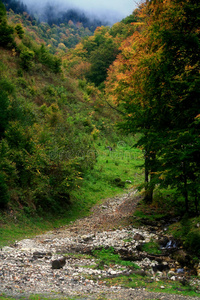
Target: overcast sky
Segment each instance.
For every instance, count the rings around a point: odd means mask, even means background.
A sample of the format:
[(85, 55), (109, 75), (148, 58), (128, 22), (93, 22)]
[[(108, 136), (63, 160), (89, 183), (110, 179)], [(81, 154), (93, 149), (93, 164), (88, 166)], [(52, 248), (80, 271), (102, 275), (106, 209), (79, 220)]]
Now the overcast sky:
[(112, 16), (115, 20), (113, 21), (119, 21), (123, 18), (131, 14), (136, 7), (137, 7), (136, 0), (82, 0), (59, 0), (55, 1), (51, 0), (23, 0), (21, 1), (29, 7), (32, 6), (33, 10), (37, 7), (41, 9), (42, 5), (44, 7), (47, 2), (49, 2), (56, 6), (60, 10), (62, 6), (62, 10), (68, 8), (78, 8), (87, 12), (92, 15), (103, 17), (103, 18), (107, 16), (108, 18)]

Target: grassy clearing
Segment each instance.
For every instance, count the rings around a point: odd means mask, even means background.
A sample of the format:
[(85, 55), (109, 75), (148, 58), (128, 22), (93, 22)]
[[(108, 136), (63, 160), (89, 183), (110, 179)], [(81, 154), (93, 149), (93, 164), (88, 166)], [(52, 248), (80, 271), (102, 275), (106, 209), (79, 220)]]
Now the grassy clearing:
[[(136, 187), (141, 182), (142, 178), (142, 172), (139, 167), (143, 162), (141, 150), (132, 148), (128, 144), (124, 143), (120, 143), (113, 147), (113, 151), (109, 151), (106, 147), (106, 143), (99, 143), (95, 146), (96, 150), (97, 162), (93, 169), (86, 173), (83, 180), (83, 184), (80, 190), (74, 192), (75, 199), (79, 199), (80, 203), (77, 205), (85, 204), (86, 209), (99, 202), (103, 199), (124, 193), (124, 190), (128, 189), (132, 187)], [(126, 181), (131, 181), (131, 183), (127, 183)]]
[[(142, 154), (140, 150), (131, 147), (128, 143), (120, 142), (112, 145), (113, 151), (108, 150), (106, 142), (96, 141), (96, 152), (97, 162), (92, 170), (85, 174), (81, 186), (79, 190), (72, 191), (71, 198), (72, 205), (58, 215), (53, 215), (47, 214), (42, 216), (32, 215), (23, 211), (14, 212), (10, 211), (5, 214), (0, 214), (0, 247), (12, 244), (14, 241), (30, 237), (67, 224), (77, 219), (88, 215), (92, 206), (98, 203), (101, 203), (103, 199), (114, 196), (118, 194), (122, 194), (130, 188), (135, 187), (142, 181), (142, 171), (139, 167), (143, 161)], [(126, 180), (131, 181), (127, 184)]]
[(0, 223), (0, 247), (11, 244), (18, 240), (25, 238), (29, 238), (42, 233), (46, 231), (54, 228), (53, 224), (52, 224), (50, 219), (48, 220), (37, 216), (30, 218), (27, 216), (22, 216), (20, 212), (19, 214), (15, 215), (14, 221), (12, 216), (8, 215), (1, 216)]
[(200, 297), (200, 295), (194, 290), (196, 290), (195, 286), (192, 286), (188, 285), (184, 286), (179, 282), (178, 281), (174, 282), (167, 280), (154, 281), (150, 278), (145, 276), (141, 276), (134, 274), (132, 274), (128, 276), (120, 276), (116, 278), (109, 278), (105, 279), (107, 285), (111, 286), (118, 285), (119, 285), (126, 288), (135, 288), (133, 289), (144, 288), (150, 292), (161, 292), (165, 293), (181, 295), (193, 297), (192, 296)]

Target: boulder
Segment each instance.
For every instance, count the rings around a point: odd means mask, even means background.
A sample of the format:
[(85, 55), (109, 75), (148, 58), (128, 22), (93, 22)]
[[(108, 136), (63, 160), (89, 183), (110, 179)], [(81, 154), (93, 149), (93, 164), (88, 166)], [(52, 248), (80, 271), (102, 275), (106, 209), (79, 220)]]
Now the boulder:
[(62, 257), (62, 258), (55, 260), (54, 259), (51, 263), (52, 265), (52, 269), (59, 269), (63, 268), (63, 267), (66, 263), (66, 257)]
[(134, 240), (138, 241), (145, 240), (145, 239), (141, 234), (137, 233), (136, 233), (133, 238)]

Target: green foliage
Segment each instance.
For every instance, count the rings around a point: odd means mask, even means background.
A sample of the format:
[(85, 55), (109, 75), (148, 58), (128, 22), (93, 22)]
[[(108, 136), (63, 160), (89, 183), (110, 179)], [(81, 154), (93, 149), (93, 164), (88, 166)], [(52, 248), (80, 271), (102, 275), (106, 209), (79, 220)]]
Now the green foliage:
[(125, 18), (121, 21), (122, 23), (127, 24), (135, 22), (139, 21), (138, 20), (138, 18), (136, 12), (133, 12), (133, 13)]
[[(90, 214), (91, 208), (94, 204), (100, 203), (103, 199), (124, 193), (124, 189), (117, 187), (112, 184), (111, 180), (115, 175), (125, 179), (132, 179), (135, 186), (141, 181), (141, 175), (138, 174), (138, 165), (140, 161), (140, 152), (136, 149), (131, 148), (128, 144), (123, 146), (119, 144), (112, 156), (109, 150), (105, 150), (105, 145), (102, 139), (98, 140), (94, 148), (90, 147), (87, 160), (82, 160), (79, 152), (79, 162), (81, 163), (83, 180), (74, 176), (81, 174), (75, 174), (76, 168), (80, 169), (80, 165), (75, 165), (72, 171), (68, 165), (68, 175), (71, 170), (71, 186), (62, 188), (60, 184), (60, 179), (62, 175), (62, 160), (69, 159), (69, 152), (63, 152), (58, 148), (59, 144), (52, 146), (51, 152), (49, 149), (52, 134), (46, 130), (40, 142), (44, 144), (38, 151), (31, 156), (24, 152), (24, 160), (22, 160), (25, 170), (20, 169), (20, 172), (27, 172), (32, 184), (24, 182), (24, 186), (20, 189), (19, 182), (19, 175), (13, 155), (15, 151), (10, 149), (4, 138), (0, 144), (0, 170), (3, 170), (6, 182), (9, 188), (10, 198), (9, 205), (15, 213), (4, 216), (0, 211), (0, 220), (5, 225), (2, 230), (1, 235), (0, 246), (9, 244), (26, 236), (30, 237), (55, 228), (68, 224), (72, 221)], [(52, 164), (54, 161), (59, 163), (57, 171)], [(126, 139), (133, 145), (133, 141), (130, 137)], [(115, 166), (115, 161), (119, 161), (119, 166)], [(115, 142), (119, 141), (119, 137), (115, 137)], [(70, 152), (72, 161), (73, 161), (73, 152)], [(131, 152), (134, 159), (130, 159), (131, 156), (129, 152)], [(98, 161), (93, 162), (96, 156)], [(50, 185), (50, 176), (53, 189)], [(126, 184), (127, 189), (131, 184)], [(48, 160), (51, 159), (51, 166)], [(44, 145), (46, 145), (47, 147), (45, 151)], [(40, 145), (37, 143), (36, 148)], [(84, 161), (84, 169), (82, 165)], [(86, 146), (86, 141), (83, 145)], [(76, 148), (78, 151), (78, 144)]]
[(8, 189), (8, 187), (5, 181), (5, 179), (3, 173), (0, 173), (0, 209), (5, 208), (8, 203), (10, 199)]
[[(35, 117), (33, 113), (24, 107), (23, 114), (16, 115), (18, 120), (10, 122), (5, 134), (8, 149), (4, 154), (4, 160), (12, 160), (15, 164), (17, 171), (17, 178), (12, 177), (17, 186), (22, 189), (24, 195), (29, 195), (29, 205), (33, 205), (38, 209), (48, 209), (57, 210), (68, 204), (70, 198), (69, 193), (78, 183), (81, 179), (81, 173), (93, 163), (91, 157), (87, 157), (87, 152), (90, 146), (86, 146), (86, 142), (83, 143), (80, 137), (71, 148), (67, 140), (69, 138), (61, 128), (58, 138), (57, 136), (59, 131), (58, 125), (58, 121), (52, 123), (52, 117), (55, 114), (50, 109), (46, 116), (49, 121), (50, 127), (40, 131), (34, 120)], [(21, 200), (26, 206), (28, 204), (22, 195)], [(8, 168), (4, 165), (4, 171)], [(84, 147), (83, 151), (80, 147)], [(58, 114), (57, 118), (61, 117)], [(31, 125), (35, 123), (33, 127)]]
[(110, 32), (110, 28), (102, 26), (97, 28), (94, 33), (94, 36), (84, 38), (74, 51), (72, 49), (69, 54), (69, 58), (67, 58), (67, 66), (71, 69), (82, 67), (78, 73), (77, 71), (77, 75), (80, 79), (80, 75), (87, 78), (91, 82), (98, 86), (102, 85), (101, 88), (103, 88), (103, 83), (105, 80), (107, 75), (107, 71), (109, 67), (113, 62), (119, 52), (119, 45), (118, 41), (114, 39)]
[(5, 91), (1, 91), (0, 96), (0, 140), (3, 137), (5, 130), (8, 124), (8, 110), (9, 102), (8, 97)]
[(15, 90), (15, 86), (7, 79), (0, 78), (0, 140), (4, 135), (4, 133), (8, 125), (9, 119), (9, 107), (10, 103), (9, 98), (9, 94), (13, 94)]
[(5, 135), (6, 139), (7, 140), (10, 147), (14, 149), (23, 149), (29, 152), (30, 153), (32, 152), (33, 144), (32, 144), (30, 135), (29, 131), (22, 126), (19, 121), (10, 121), (9, 126), (7, 130)]
[[(142, 133), (141, 137), (137, 145), (144, 149), (145, 163), (145, 182), (143, 186), (146, 192), (145, 200), (152, 203), (154, 186), (175, 187), (184, 200), (185, 211), (189, 211), (196, 200), (196, 214), (200, 206), (197, 200), (199, 196), (199, 154), (199, 125), (195, 120), (199, 118), (198, 114), (199, 108), (199, 76), (200, 62), (199, 23), (199, 14), (200, 4), (184, 1), (168, 0), (161, 3), (157, 1), (148, 1), (138, 9), (138, 17), (142, 22), (132, 36), (125, 40), (117, 59), (110, 68), (107, 85), (107, 91), (115, 105), (119, 105), (124, 114), (124, 121), (121, 126), (125, 132)], [(198, 21), (193, 22), (194, 18)]]
[[(0, 115), (1, 117), (0, 170), (4, 175), (5, 181), (10, 195), (9, 206), (15, 209), (21, 209), (28, 214), (53, 212), (61, 214), (70, 208), (73, 192), (80, 189), (84, 174), (94, 167), (96, 156), (94, 148), (94, 138), (111, 132), (112, 116), (109, 124), (104, 126), (105, 116), (110, 114), (107, 107), (102, 107), (101, 114), (93, 109), (100, 104), (100, 99), (96, 100), (97, 91), (94, 86), (88, 87), (87, 83), (80, 88), (77, 82), (66, 76), (59, 74), (60, 66), (60, 61), (48, 52), (47, 48), (35, 44), (25, 36), (22, 41), (18, 44), (17, 51), (12, 51), (13, 56), (7, 51), (0, 49), (3, 60), (0, 66), (4, 73), (4, 79), (0, 79), (2, 92), (1, 97)], [(57, 72), (57, 76), (52, 76), (52, 71)], [(86, 101), (83, 93), (88, 97)], [(89, 124), (90, 129), (87, 128), (86, 123)], [(21, 65), (19, 70), (19, 60)]]
[(189, 251), (194, 254), (198, 256), (200, 255), (200, 250), (199, 252), (200, 246), (200, 233), (198, 229), (194, 227), (193, 223), (194, 221), (186, 214), (182, 219), (180, 223), (180, 228), (175, 233), (178, 237), (182, 239), (184, 243), (184, 247)]
[[(61, 59), (50, 53), (49, 51), (43, 44), (40, 46), (34, 43), (31, 39), (26, 36), (25, 36), (20, 44), (18, 45), (17, 50), (20, 54), (20, 65), (22, 70), (28, 71), (32, 70), (33, 71), (39, 71), (37, 70), (38, 64), (38, 60), (41, 64), (39, 68), (41, 69), (42, 66), (45, 66), (49, 68), (52, 72), (56, 73), (60, 73), (61, 71), (62, 62)], [(21, 76), (23, 75), (21, 70), (18, 70), (18, 75)]]
[(5, 8), (2, 2), (0, 2), (0, 46), (7, 47), (5, 46), (10, 46), (10, 47), (14, 45), (14, 40), (13, 35), (14, 31), (13, 27), (8, 25), (7, 21), (6, 12)]
[(195, 230), (197, 231), (192, 231), (187, 234), (184, 245), (186, 248), (194, 254), (198, 256), (199, 258), (200, 254), (200, 234), (199, 230)]
[(6, 16), (6, 10), (4, 5), (1, 0), (0, 5), (0, 23)]
[[(183, 243), (184, 248), (189, 252), (197, 257), (200, 257), (199, 245), (200, 237), (200, 230), (198, 226), (200, 218), (198, 217), (194, 218), (190, 218), (189, 215), (185, 214), (183, 218), (182, 218), (180, 222), (177, 222), (169, 226), (169, 233), (175, 237), (177, 239), (181, 240)], [(195, 261), (195, 256), (194, 259)]]
[(102, 83), (103, 83), (106, 78), (107, 74), (107, 70), (111, 64), (115, 59), (118, 53), (118, 51), (117, 46), (113, 40), (112, 36), (108, 35), (108, 28), (104, 28), (100, 30), (96, 30), (94, 37), (94, 39), (89, 39), (84, 41), (84, 49), (86, 49), (88, 53), (89, 62), (91, 63), (91, 67), (90, 70), (86, 76), (86, 78), (90, 80), (92, 82), (97, 86), (98, 86)]
[(0, 82), (1, 91), (5, 91), (7, 94), (11, 94), (14, 93), (15, 89), (15, 85), (9, 80), (4, 78), (2, 78), (1, 77)]
[(86, 76), (86, 78), (92, 82), (97, 86), (98, 86), (105, 81), (107, 75), (107, 71), (109, 67), (115, 59), (118, 53), (118, 52), (117, 48), (112, 39), (111, 37), (109, 40), (100, 44), (97, 49), (96, 49), (92, 51), (91, 52), (89, 60), (91, 64), (91, 68), (89, 72)]
[(93, 31), (96, 27), (94, 29), (90, 29), (86, 26), (85, 28), (82, 23), (78, 22), (76, 26), (73, 22), (57, 24), (54, 23), (51, 27), (48, 23), (42, 22), (38, 22), (34, 19), (27, 13), (22, 14), (18, 14), (14, 13), (12, 9), (7, 12), (9, 21), (17, 25), (21, 23), (26, 32), (26, 36), (28, 35), (31, 39), (37, 42), (37, 44), (42, 44), (48, 45), (48, 50), (53, 54), (58, 53), (62, 55), (67, 52), (70, 48), (74, 48), (81, 40), (83, 37), (92, 35)]
[(27, 71), (31, 69), (33, 67), (33, 63), (34, 55), (35, 55), (33, 51), (28, 49), (29, 48), (26, 48), (22, 50), (20, 54), (20, 58), (21, 60), (20, 64), (23, 69)]
[(22, 39), (24, 35), (24, 31), (21, 24), (17, 24), (15, 27), (15, 30), (20, 38), (21, 39)]
[(58, 73), (61, 72), (61, 59), (58, 58), (49, 53), (45, 47), (46, 46), (42, 45), (37, 53), (38, 58), (41, 63), (49, 67), (54, 73)]

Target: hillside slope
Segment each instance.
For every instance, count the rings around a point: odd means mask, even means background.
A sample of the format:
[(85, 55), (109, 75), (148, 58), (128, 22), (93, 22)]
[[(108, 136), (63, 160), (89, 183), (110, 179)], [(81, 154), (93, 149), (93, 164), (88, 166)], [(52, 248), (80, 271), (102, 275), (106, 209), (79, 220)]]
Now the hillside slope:
[(1, 2), (3, 2), (7, 10), (8, 20), (10, 24), (16, 24), (20, 23), (23, 27), (29, 37), (37, 41), (37, 43), (42, 43), (47, 46), (50, 52), (54, 53), (58, 53), (61, 55), (66, 52), (71, 48), (75, 47), (76, 44), (80, 42), (83, 37), (94, 35), (93, 34), (95, 30), (98, 26), (106, 25), (106, 23), (94, 17), (92, 18), (90, 17), (80, 10), (73, 9), (69, 9), (59, 12), (54, 4), (48, 4), (40, 11), (32, 11), (22, 2), (14, 0), (6, 0)]
[(69, 77), (67, 70), (63, 71), (61, 61), (50, 53), (44, 46), (38, 45), (25, 35), (20, 25), (13, 27), (8, 25), (4, 8), (0, 6), (1, 12), (0, 26), (6, 34), (0, 41), (0, 87), (1, 91), (0, 98), (1, 105), (0, 114), (0, 189), (1, 193), (0, 202), (1, 209), (8, 206), (38, 210), (56, 210), (67, 204), (70, 198), (70, 191), (80, 185), (83, 173), (94, 165), (96, 159), (94, 145), (95, 138), (100, 135), (109, 137), (112, 133), (112, 129), (116, 116), (103, 104), (99, 91), (92, 85), (88, 85), (84, 80), (78, 81)]

